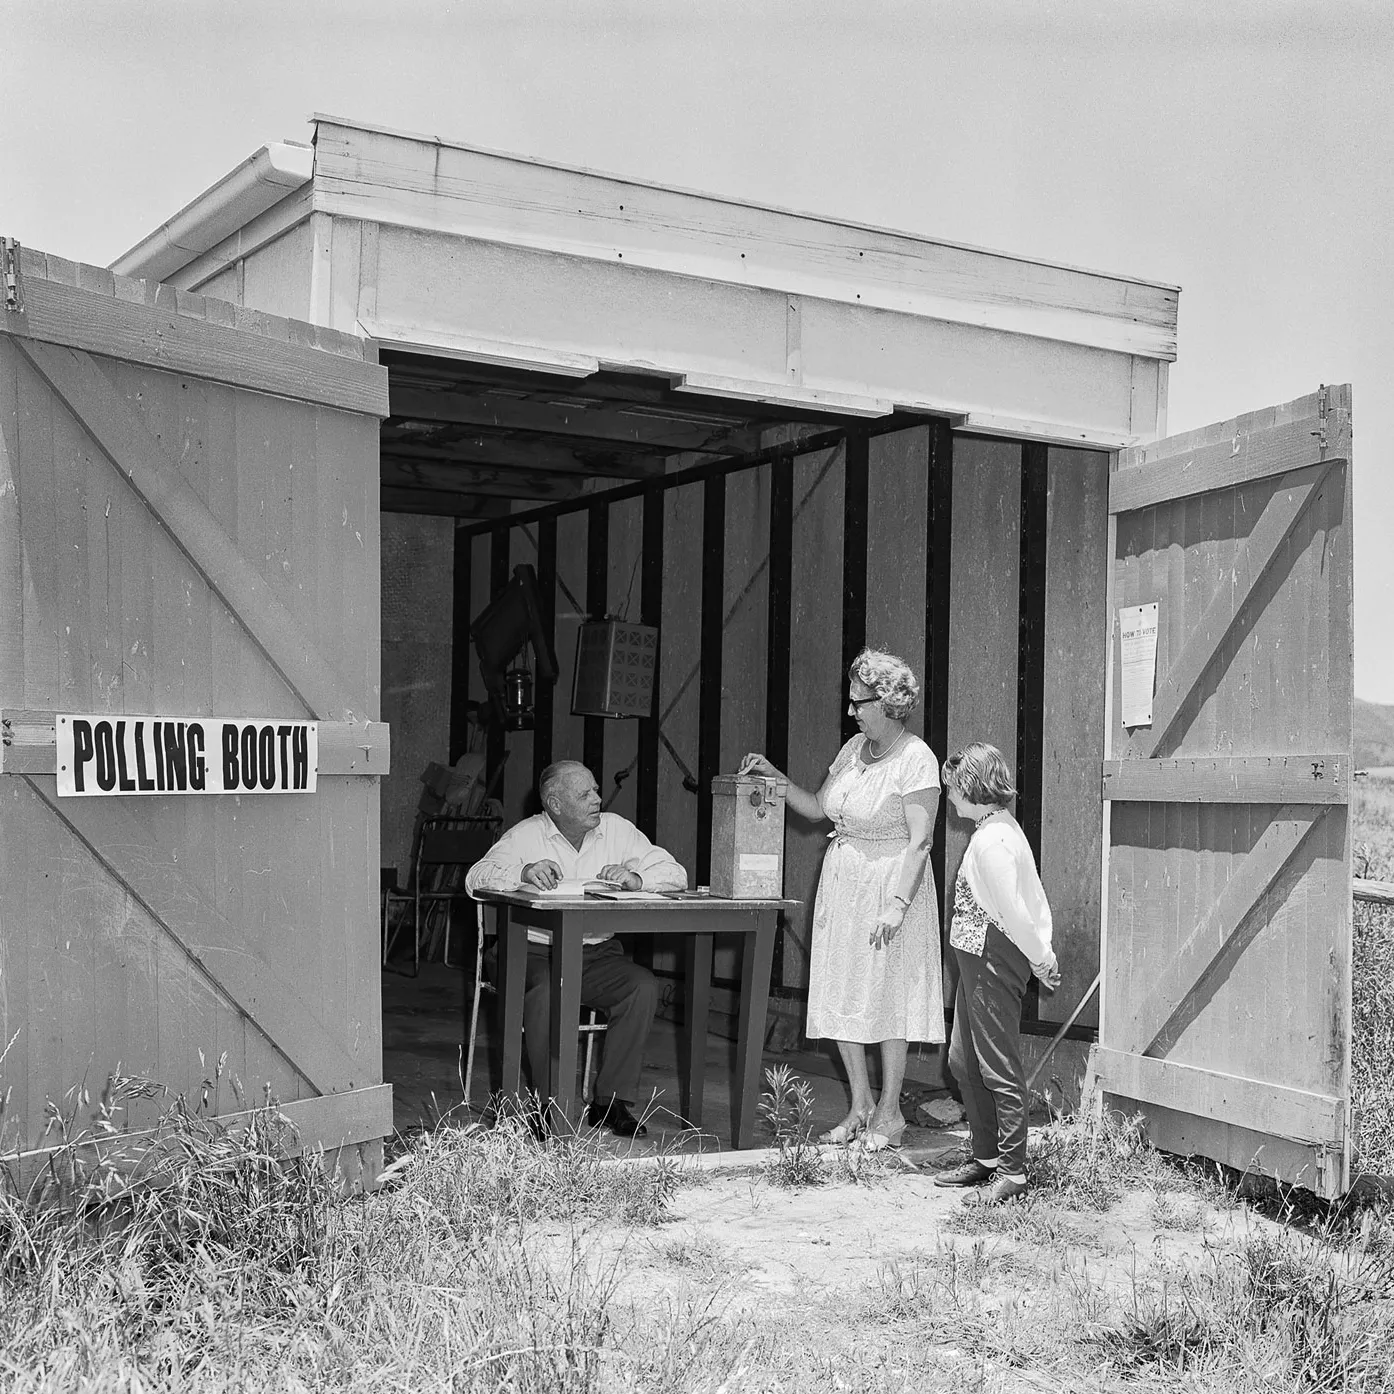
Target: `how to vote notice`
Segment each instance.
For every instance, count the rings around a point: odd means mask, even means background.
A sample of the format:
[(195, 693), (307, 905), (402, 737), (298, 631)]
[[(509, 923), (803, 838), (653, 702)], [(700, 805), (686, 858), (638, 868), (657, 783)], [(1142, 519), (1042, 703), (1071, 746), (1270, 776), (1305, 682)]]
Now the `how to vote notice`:
[(315, 722), (249, 718), (88, 715), (58, 714), (55, 719), (58, 794), (67, 797), (188, 794), (245, 794), (312, 793), (317, 788), (318, 728)]

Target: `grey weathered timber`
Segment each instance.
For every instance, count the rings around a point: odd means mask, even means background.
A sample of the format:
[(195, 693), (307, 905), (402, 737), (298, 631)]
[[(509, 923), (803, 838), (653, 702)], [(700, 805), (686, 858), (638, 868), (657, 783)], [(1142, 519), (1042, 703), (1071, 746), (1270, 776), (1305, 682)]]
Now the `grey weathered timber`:
[(1112, 638), (1109, 657), (1112, 712), (1101, 775), (1109, 828), (1100, 1077), (1106, 1093), (1147, 1112), (1149, 1133), (1160, 1146), (1262, 1171), (1334, 1195), (1345, 1187), (1349, 1161), (1344, 1111), (1349, 1094), (1351, 894), (1349, 812), (1351, 717), (1350, 389), (1336, 386), (1293, 403), (1128, 452), (1109, 492), (1115, 535), (1111, 605), (1118, 607), (1156, 602), (1160, 608), (1152, 726), (1126, 730), (1121, 724), (1119, 640)]
[[(388, 768), (390, 741), (379, 719), (378, 412), (387, 403), (383, 373), (343, 337), (163, 288), (149, 288), (26, 250), (23, 310), (0, 312), (0, 753), (0, 1036), (12, 1043), (0, 1066), (6, 1125), (0, 1152), (33, 1151), (51, 1102), (90, 1122), (77, 1090), (96, 1096), (112, 1071), (153, 1079), (228, 1121), (268, 1095), (303, 1118), (302, 1139), (321, 1139), (351, 1181), (372, 1181), (390, 1119), (382, 1078), (377, 899), (379, 776)], [(51, 733), (60, 712), (322, 719), (318, 791), (256, 800), (230, 795), (59, 798)], [(134, 1131), (154, 1124), (159, 1102), (136, 1099), (122, 1123)], [(301, 376), (279, 392), (266, 370), (293, 357)], [(260, 368), (243, 373), (230, 341), (259, 350)], [(184, 346), (159, 366), (149, 361), (161, 338)]]

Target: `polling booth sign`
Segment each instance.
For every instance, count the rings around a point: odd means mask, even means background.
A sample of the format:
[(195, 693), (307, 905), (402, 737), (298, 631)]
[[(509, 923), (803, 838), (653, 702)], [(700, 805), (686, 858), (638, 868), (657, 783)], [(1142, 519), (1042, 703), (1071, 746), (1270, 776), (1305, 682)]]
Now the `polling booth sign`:
[(58, 714), (55, 721), (58, 795), (65, 797), (178, 794), (258, 794), (315, 792), (318, 768), (318, 722), (247, 718)]

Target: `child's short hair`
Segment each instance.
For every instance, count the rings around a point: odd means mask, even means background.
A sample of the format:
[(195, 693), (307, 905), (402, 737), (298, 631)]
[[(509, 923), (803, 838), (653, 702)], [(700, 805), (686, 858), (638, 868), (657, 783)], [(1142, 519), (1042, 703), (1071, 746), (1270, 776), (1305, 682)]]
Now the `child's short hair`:
[(944, 763), (942, 771), (944, 785), (953, 787), (970, 803), (983, 805), (1005, 805), (1016, 796), (1017, 791), (1004, 758), (996, 747), (983, 742), (973, 742), (949, 757)]

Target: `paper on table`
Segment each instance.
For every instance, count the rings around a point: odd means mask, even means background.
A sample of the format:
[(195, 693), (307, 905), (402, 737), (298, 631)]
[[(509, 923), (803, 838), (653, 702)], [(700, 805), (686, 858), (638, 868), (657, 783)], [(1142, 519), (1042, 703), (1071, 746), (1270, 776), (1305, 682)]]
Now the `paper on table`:
[(631, 891), (614, 888), (607, 888), (597, 893), (600, 897), (619, 901), (666, 902), (671, 898), (663, 893), (644, 891)]
[(1119, 608), (1122, 669), (1122, 725), (1128, 728), (1151, 725), (1153, 717), (1153, 699), (1155, 683), (1159, 604), (1155, 602), (1145, 605)]

